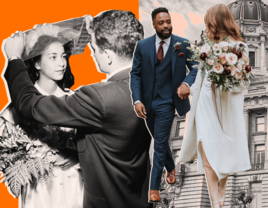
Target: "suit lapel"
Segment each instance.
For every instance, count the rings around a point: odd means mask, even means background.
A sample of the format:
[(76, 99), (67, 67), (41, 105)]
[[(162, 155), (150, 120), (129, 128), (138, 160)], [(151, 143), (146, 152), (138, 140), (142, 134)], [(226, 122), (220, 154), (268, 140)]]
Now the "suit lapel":
[(151, 64), (153, 72), (154, 75), (155, 63), (156, 50), (155, 45), (155, 36), (157, 35), (153, 35), (150, 39), (149, 44), (149, 48), (150, 52), (149, 50), (150, 56)]
[(173, 47), (174, 46), (177, 41), (178, 43), (178, 41), (175, 36), (171, 34), (171, 45), (173, 53), (172, 51), (172, 75), (173, 75), (175, 68), (175, 66), (177, 55), (178, 54), (173, 51)]

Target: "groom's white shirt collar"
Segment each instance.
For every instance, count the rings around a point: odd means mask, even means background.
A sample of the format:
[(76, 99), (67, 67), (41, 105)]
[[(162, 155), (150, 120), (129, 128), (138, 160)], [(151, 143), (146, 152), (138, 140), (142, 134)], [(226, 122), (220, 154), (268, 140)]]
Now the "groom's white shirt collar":
[[(171, 35), (169, 38), (162, 40), (166, 43), (163, 44), (164, 55), (164, 57), (166, 53), (170, 44), (171, 40)], [(161, 41), (162, 41), (156, 33), (155, 45), (156, 47), (156, 54), (157, 52)]]
[(132, 63), (130, 64), (129, 64), (120, 68), (117, 70), (108, 75), (107, 75), (106, 79), (105, 79), (100, 82), (106, 82), (113, 76), (121, 71), (132, 67)]

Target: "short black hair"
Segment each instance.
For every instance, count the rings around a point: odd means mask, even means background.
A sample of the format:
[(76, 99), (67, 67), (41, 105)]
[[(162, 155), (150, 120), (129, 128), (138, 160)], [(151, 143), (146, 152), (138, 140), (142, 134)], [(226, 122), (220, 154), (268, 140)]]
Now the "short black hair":
[(164, 7), (161, 7), (154, 9), (151, 14), (152, 18), (152, 20), (154, 20), (157, 14), (161, 12), (165, 12), (169, 14), (168, 9)]
[(100, 51), (107, 49), (114, 51), (119, 57), (129, 58), (133, 58), (133, 53), (137, 42), (144, 38), (144, 32), (142, 24), (140, 23), (132, 12), (121, 10), (111, 10), (102, 13), (93, 19), (93, 28), (96, 40), (96, 44), (100, 49)]

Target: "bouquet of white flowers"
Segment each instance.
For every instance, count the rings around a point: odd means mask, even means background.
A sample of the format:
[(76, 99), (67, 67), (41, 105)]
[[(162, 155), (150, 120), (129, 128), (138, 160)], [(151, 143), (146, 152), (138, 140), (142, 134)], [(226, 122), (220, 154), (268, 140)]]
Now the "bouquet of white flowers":
[(226, 92), (232, 90), (234, 86), (238, 86), (242, 83), (246, 86), (248, 86), (250, 82), (251, 67), (249, 65), (249, 60), (248, 55), (245, 50), (246, 45), (242, 43), (232, 45), (229, 41), (228, 43), (229, 36), (224, 38), (221, 42), (219, 36), (214, 36), (214, 42), (210, 41), (206, 33), (203, 36), (206, 43), (199, 49), (188, 47), (188, 49), (193, 52), (193, 56), (189, 60), (193, 60), (198, 62), (199, 64), (193, 67), (203, 70), (202, 71), (201, 75), (203, 79), (205, 76), (205, 71), (208, 71), (208, 78), (214, 85), (215, 83), (216, 88), (222, 86), (222, 90)]

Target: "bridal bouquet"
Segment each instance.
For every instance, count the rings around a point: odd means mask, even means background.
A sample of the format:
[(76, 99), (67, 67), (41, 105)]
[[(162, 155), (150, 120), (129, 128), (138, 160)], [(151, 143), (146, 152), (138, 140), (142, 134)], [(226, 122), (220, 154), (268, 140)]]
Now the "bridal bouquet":
[(204, 37), (205, 43), (200, 49), (196, 49), (190, 47), (186, 48), (193, 52), (193, 56), (189, 60), (193, 60), (198, 62), (199, 64), (193, 67), (201, 69), (201, 75), (204, 79), (206, 70), (208, 73), (208, 78), (217, 88), (222, 86), (222, 90), (226, 92), (228, 91), (232, 91), (233, 87), (238, 86), (242, 83), (246, 86), (248, 86), (250, 82), (251, 67), (249, 65), (249, 59), (247, 54), (245, 50), (246, 46), (242, 43), (233, 45), (228, 42), (229, 36), (224, 38), (221, 42), (219, 36), (214, 36), (214, 42), (209, 40), (205, 32)]
[[(40, 180), (46, 182), (49, 176), (52, 172), (53, 164), (56, 162), (58, 144), (59, 136), (62, 136), (62, 131), (57, 127), (53, 127), (30, 122), (24, 122), (23, 125), (24, 131), (22, 128), (11, 123), (4, 118), (0, 116), (0, 170), (2, 173), (2, 182), (6, 182), (9, 187), (11, 192), (17, 197), (19, 197), (22, 187), (30, 183), (36, 183)], [(63, 133), (67, 139), (72, 135), (69, 133)], [(57, 145), (53, 145), (53, 143)]]

